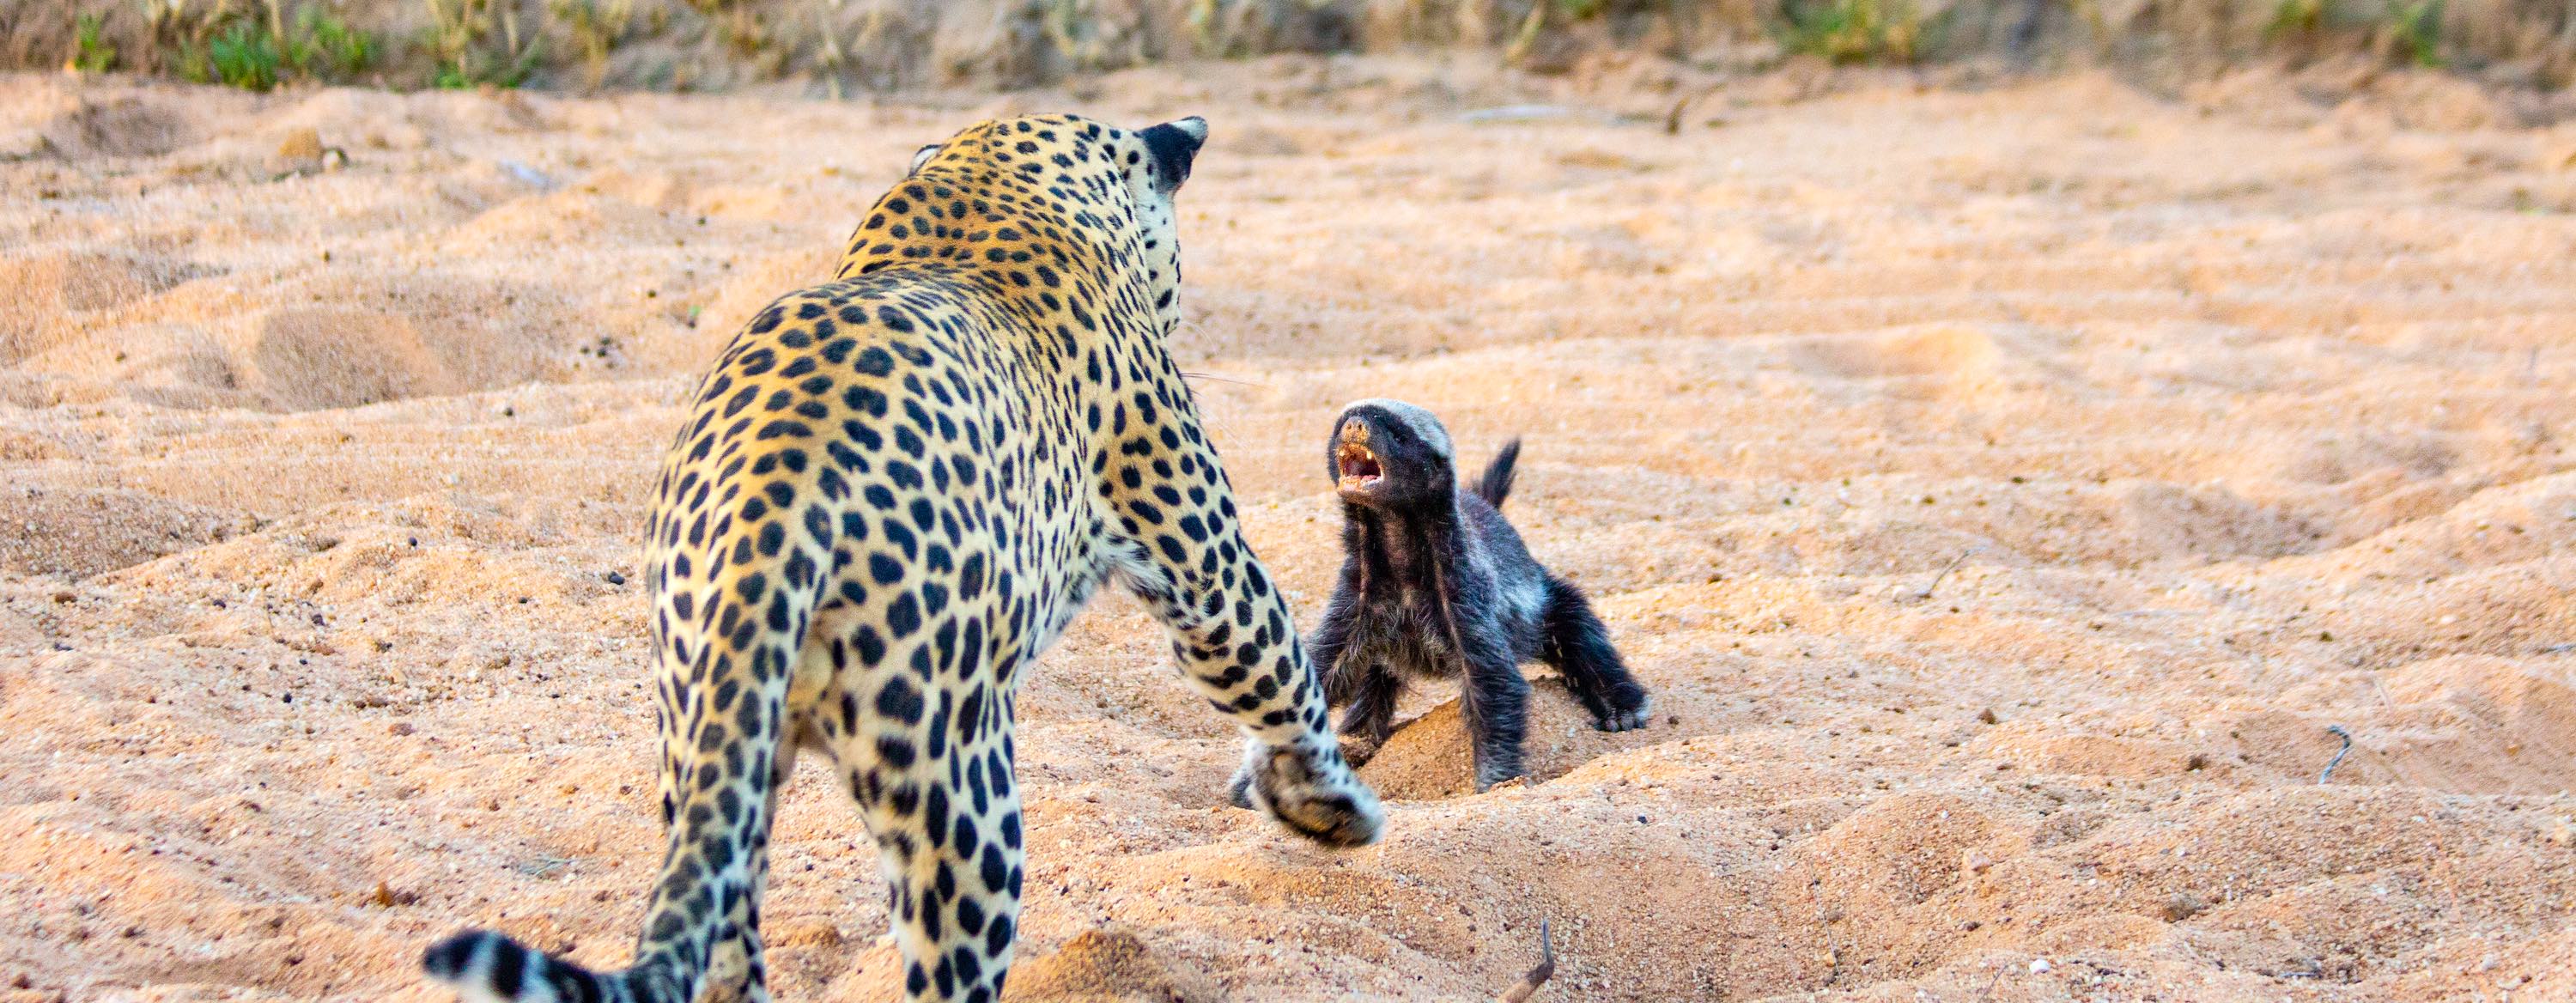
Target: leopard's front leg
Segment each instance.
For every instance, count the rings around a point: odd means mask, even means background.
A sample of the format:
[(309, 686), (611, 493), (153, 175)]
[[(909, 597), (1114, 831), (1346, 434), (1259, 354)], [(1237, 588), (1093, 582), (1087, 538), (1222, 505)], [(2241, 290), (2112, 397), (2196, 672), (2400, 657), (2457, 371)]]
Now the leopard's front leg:
[(1241, 534), (1230, 490), (1210, 451), (1204, 451), (1183, 467), (1205, 472), (1191, 483), (1154, 485), (1109, 501), (1126, 533), (1122, 578), (1165, 626), (1184, 677), (1218, 709), (1236, 718), (1250, 741), (1233, 787), (1292, 830), (1328, 845), (1355, 846), (1373, 843), (1383, 830), (1383, 811), (1375, 795), (1347, 764), (1329, 724), (1321, 683), (1294, 628), (1287, 602)]

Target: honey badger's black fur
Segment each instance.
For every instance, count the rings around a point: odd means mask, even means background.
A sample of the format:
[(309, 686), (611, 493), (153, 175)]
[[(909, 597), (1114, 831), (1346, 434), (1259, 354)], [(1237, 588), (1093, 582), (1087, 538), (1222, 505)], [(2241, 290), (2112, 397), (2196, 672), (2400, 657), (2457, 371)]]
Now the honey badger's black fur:
[(1381, 743), (1390, 733), (1393, 711), (1408, 678), (1463, 677), (1462, 708), (1473, 745), (1477, 791), (1521, 774), (1528, 684), (1517, 666), (1540, 659), (1556, 667), (1605, 732), (1642, 727), (1648, 714), (1649, 695), (1627, 669), (1582, 593), (1535, 562), (1499, 509), (1512, 487), (1519, 440), (1505, 445), (1471, 491), (1458, 485), (1449, 437), (1434, 415), (1397, 401), (1368, 400), (1345, 407), (1327, 444), (1327, 465), (1344, 503), (1346, 559), (1333, 597), (1307, 648), (1324, 673), (1327, 702), (1348, 708), (1339, 731)]

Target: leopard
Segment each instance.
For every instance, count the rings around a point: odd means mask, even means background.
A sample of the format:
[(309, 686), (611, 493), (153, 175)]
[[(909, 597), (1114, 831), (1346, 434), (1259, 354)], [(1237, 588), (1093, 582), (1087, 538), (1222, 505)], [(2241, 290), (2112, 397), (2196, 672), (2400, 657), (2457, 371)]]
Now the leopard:
[(1124, 588), (1158, 620), (1185, 683), (1233, 722), (1244, 752), (1232, 784), (1291, 834), (1334, 848), (1376, 842), (1385, 812), (1342, 755), (1284, 589), (1251, 549), (1232, 487), (1168, 345), (1180, 315), (1181, 262), (1175, 199), (1208, 135), (1195, 115), (1135, 130), (1067, 114), (983, 121), (916, 151), (906, 172), (863, 216), (830, 282), (784, 295), (753, 315), (699, 380), (661, 467), (645, 532), (659, 753), (659, 805), (668, 843), (629, 968), (600, 972), (480, 929), (432, 945), (421, 960), (430, 977), (474, 1001), (769, 1001), (759, 925), (777, 799), (800, 753), (825, 759), (876, 846), (907, 1000), (993, 1003), (1012, 963), (1024, 883), (1025, 830), (1013, 735), (1019, 682), (1102, 585)]

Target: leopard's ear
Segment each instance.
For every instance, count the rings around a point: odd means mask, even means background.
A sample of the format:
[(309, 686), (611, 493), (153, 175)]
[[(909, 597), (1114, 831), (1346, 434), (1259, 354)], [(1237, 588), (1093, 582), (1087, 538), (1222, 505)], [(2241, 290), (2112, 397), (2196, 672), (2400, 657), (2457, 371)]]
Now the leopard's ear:
[(1192, 116), (1146, 128), (1139, 134), (1153, 157), (1157, 181), (1165, 192), (1176, 190), (1187, 180), (1196, 154), (1207, 138), (1208, 126), (1203, 118)]
[(934, 157), (944, 148), (944, 144), (933, 143), (919, 148), (914, 155), (907, 169), (907, 176), (918, 172), (922, 166)]

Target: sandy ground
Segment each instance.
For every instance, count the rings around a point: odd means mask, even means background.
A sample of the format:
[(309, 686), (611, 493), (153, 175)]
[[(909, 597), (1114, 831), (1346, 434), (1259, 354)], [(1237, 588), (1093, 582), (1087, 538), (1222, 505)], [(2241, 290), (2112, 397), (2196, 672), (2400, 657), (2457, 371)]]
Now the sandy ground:
[[(1489, 997), (1534, 962), (1537, 923), (1552, 919), (1562, 964), (1541, 1000), (2539, 1001), (2576, 999), (2576, 395), (2576, 129), (2474, 130), (2476, 95), (2405, 81), (2341, 100), (2258, 75), (2165, 101), (2085, 77), (1974, 93), (1751, 80), (1690, 109), (1677, 136), (1618, 108), (1460, 117), (1529, 94), (1277, 62), (1122, 77), (1079, 95), (1034, 97), (1132, 121), (1203, 112), (1216, 133), (1184, 198), (1192, 321), (1178, 339), (1263, 551), (1310, 620), (1338, 555), (1320, 443), (1340, 402), (1383, 394), (1435, 407), (1474, 464), (1510, 434), (1529, 437), (1513, 514), (1539, 556), (1589, 589), (1658, 703), (1652, 728), (1602, 737), (1550, 697), (1531, 740), (1540, 783), (1462, 797), (1454, 715), (1433, 692), (1368, 772), (1396, 800), (1382, 846), (1330, 854), (1219, 802), (1235, 754), (1225, 726), (1172, 680), (1157, 635), (1126, 599), (1101, 602), (1046, 661), (1020, 702), (1033, 864), (1014, 1000), (1463, 1000)], [(708, 98), (312, 92), (271, 95), (0, 77), (0, 434), (0, 1000), (433, 1000), (413, 961), (432, 937), (486, 923), (597, 965), (623, 963), (657, 854), (636, 541), (651, 472), (694, 368), (769, 296), (824, 275), (847, 228), (908, 158), (980, 109)], [(812, 765), (784, 808), (766, 917), (783, 1000), (889, 1000), (898, 982), (872, 852)]]

